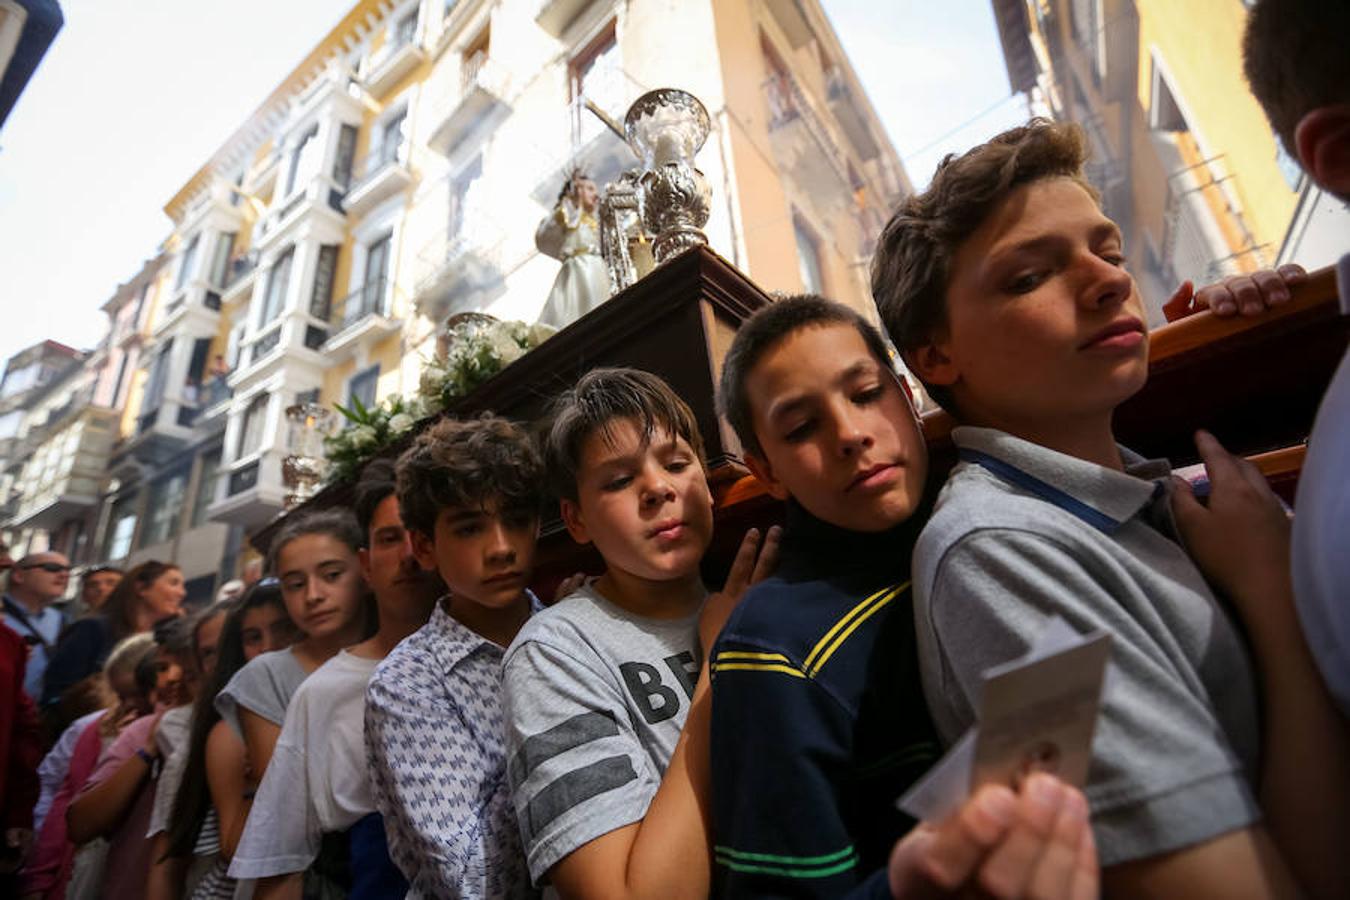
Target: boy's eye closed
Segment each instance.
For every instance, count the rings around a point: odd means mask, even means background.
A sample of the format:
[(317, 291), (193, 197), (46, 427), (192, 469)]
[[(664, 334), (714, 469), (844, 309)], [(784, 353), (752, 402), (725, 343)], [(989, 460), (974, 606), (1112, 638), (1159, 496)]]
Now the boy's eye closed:
[(616, 477), (605, 482), (602, 486), (602, 490), (609, 492), (616, 492), (621, 490), (628, 486), (632, 481), (631, 476), (624, 476)]
[(687, 469), (689, 465), (689, 461), (681, 459), (673, 460), (666, 465), (667, 472), (678, 473)]
[(858, 391), (853, 398), (853, 402), (857, 405), (867, 405), (875, 402), (882, 398), (884, 391), (883, 385), (878, 384)]
[(1004, 288), (1010, 293), (1017, 294), (1027, 293), (1039, 286), (1045, 280), (1046, 274), (1038, 271), (1021, 274), (1008, 281)]
[(799, 443), (809, 438), (815, 429), (815, 421), (808, 419), (792, 427), (783, 435), (783, 439), (788, 443)]
[(468, 538), (474, 536), (482, 531), (482, 523), (474, 522), (459, 525), (454, 530), (455, 536), (461, 538)]

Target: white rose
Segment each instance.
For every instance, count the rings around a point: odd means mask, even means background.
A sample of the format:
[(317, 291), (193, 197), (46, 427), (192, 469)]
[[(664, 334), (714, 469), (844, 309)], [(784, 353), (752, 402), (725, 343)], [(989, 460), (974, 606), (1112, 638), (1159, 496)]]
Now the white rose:
[(508, 365), (523, 355), (526, 351), (510, 335), (502, 334), (494, 334), (491, 339), (491, 347), (493, 352), (501, 361), (503, 366)]
[(530, 326), (528, 336), (528, 342), (530, 346), (535, 347), (541, 344), (549, 337), (556, 333), (557, 329), (550, 325), (541, 322), (537, 322)]
[(415, 423), (415, 419), (410, 415), (406, 413), (397, 413), (390, 418), (388, 424), (390, 432), (394, 435), (400, 435), (410, 430)]
[(422, 371), (419, 382), (419, 392), (423, 395), (429, 397), (439, 396), (443, 390), (448, 379), (448, 374), (445, 369), (438, 366), (429, 366)]
[(367, 425), (359, 425), (352, 429), (351, 440), (351, 446), (357, 450), (362, 450), (372, 448), (378, 443), (378, 437), (376, 431), (371, 427)]

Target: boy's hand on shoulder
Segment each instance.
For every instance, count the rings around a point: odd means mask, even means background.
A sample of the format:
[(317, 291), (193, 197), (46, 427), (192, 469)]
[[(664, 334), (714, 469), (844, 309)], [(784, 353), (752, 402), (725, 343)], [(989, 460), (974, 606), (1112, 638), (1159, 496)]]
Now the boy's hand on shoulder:
[(897, 844), (891, 855), (888, 874), (892, 896), (908, 900), (960, 896), (1078, 900), (1089, 900), (1098, 896), (1100, 874), (1088, 816), (1088, 807), (1082, 793), (1053, 777), (1039, 773), (1028, 780), (1020, 794), (998, 785), (985, 785), (947, 820), (937, 825), (921, 824)]
[(1220, 317), (1261, 315), (1269, 309), (1289, 302), (1292, 297), (1290, 288), (1306, 280), (1307, 275), (1303, 267), (1296, 264), (1286, 264), (1274, 269), (1264, 269), (1250, 274), (1234, 275), (1196, 290), (1190, 281), (1184, 282), (1164, 306), (1164, 312), (1168, 321), (1173, 321), (1207, 308)]
[(555, 591), (553, 596), (552, 603), (557, 603), (571, 594), (583, 586), (589, 576), (583, 572), (577, 572), (561, 581)]
[(722, 590), (710, 595), (705, 603), (699, 619), (699, 634), (701, 646), (706, 658), (730, 615), (748, 588), (772, 574), (777, 562), (782, 529), (775, 525), (768, 530), (762, 540), (758, 528), (750, 528), (745, 535), (735, 557)]
[(1203, 573), (1234, 600), (1249, 628), (1276, 626), (1292, 622), (1290, 566), (1290, 519), (1259, 470), (1250, 462), (1227, 452), (1209, 432), (1199, 431), (1194, 438), (1212, 485), (1207, 505), (1201, 505), (1183, 479), (1173, 479), (1172, 509), (1184, 544)]

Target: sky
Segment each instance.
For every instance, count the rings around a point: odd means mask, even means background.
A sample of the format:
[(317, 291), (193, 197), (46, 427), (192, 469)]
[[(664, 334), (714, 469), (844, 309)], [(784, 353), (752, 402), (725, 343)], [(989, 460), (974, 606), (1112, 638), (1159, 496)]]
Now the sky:
[[(83, 349), (94, 346), (106, 330), (107, 318), (98, 308), (153, 255), (172, 227), (161, 207), (342, 16), (353, 0), (64, 0), (65, 24), (0, 133), (0, 360), (48, 337)], [(989, 0), (821, 0), (824, 8), (917, 188), (925, 186), (942, 154), (962, 150), (1027, 117), (1024, 101), (1010, 94)]]

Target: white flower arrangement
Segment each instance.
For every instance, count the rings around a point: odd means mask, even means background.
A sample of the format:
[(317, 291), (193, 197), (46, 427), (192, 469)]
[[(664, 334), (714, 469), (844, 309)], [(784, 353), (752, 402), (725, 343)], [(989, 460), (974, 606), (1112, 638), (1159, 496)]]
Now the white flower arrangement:
[(449, 346), (445, 357), (431, 360), (422, 371), (418, 392), (424, 402), (441, 410), (458, 398), (464, 396), (539, 345), (555, 332), (550, 326), (512, 321), (501, 321), (478, 317), (451, 327), (447, 333)]
[(418, 397), (410, 400), (394, 394), (373, 407), (367, 407), (357, 398), (353, 398), (350, 408), (335, 403), (335, 408), (347, 421), (346, 427), (341, 431), (324, 439), (325, 456), (329, 462), (328, 477), (330, 481), (345, 480), (355, 476), (366, 462), (393, 440), (411, 430), (428, 411)]
[(420, 421), (441, 412), (454, 400), (465, 395), (537, 346), (554, 333), (554, 329), (547, 325), (500, 321), (483, 316), (476, 316), (448, 329), (449, 349), (445, 357), (431, 360), (422, 369), (416, 394), (411, 397), (392, 395), (373, 407), (367, 407), (354, 397), (350, 408), (334, 404), (347, 423), (343, 430), (324, 439), (325, 455), (329, 462), (328, 480), (339, 481), (354, 478), (367, 461), (378, 455), (390, 443), (415, 430)]

